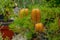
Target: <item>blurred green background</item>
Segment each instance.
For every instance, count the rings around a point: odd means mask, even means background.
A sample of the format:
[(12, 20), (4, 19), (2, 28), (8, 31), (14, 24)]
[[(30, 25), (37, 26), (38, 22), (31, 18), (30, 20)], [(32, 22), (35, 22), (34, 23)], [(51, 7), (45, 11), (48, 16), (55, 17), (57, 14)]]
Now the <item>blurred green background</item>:
[[(58, 21), (60, 18), (60, 0), (0, 0), (0, 14), (3, 14), (5, 17), (6, 11), (10, 12), (10, 14), (9, 18), (13, 17), (14, 19), (13, 23), (9, 25), (11, 30), (12, 30), (17, 33), (21, 33), (27, 36), (28, 40), (30, 40), (32, 38), (32, 34), (36, 33), (34, 31), (34, 26), (31, 21), (31, 10), (36, 8), (40, 9), (41, 15), (41, 23), (43, 23), (47, 29), (46, 31), (45, 31), (47, 35), (46, 35), (48, 38), (48, 40), (60, 40), (60, 34), (59, 29), (60, 31)], [(20, 9), (21, 8), (28, 8), (29, 9), (29, 13), (28, 16), (26, 16), (23, 18), (22, 19), (20, 18), (16, 15), (15, 16), (13, 9), (14, 11), (15, 4), (16, 3), (18, 8)], [(17, 12), (17, 14), (18, 14), (18, 13)], [(49, 20), (48, 21), (48, 19), (49, 19)], [(23, 32), (22, 33), (22, 31), (23, 31)]]

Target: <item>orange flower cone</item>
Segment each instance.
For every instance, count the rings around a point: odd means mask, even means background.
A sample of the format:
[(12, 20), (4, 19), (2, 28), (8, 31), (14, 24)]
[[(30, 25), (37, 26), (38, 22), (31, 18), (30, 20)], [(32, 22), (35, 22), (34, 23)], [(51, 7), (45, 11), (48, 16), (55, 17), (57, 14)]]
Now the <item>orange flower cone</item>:
[(44, 32), (44, 25), (42, 23), (38, 23), (36, 24), (35, 25), (35, 31), (38, 32)]
[(35, 24), (40, 22), (40, 21), (41, 15), (40, 17), (41, 14), (39, 9), (33, 9), (31, 14), (32, 22)]
[(25, 9), (21, 9), (19, 12), (19, 17), (22, 18), (28, 15), (28, 9), (27, 8)]

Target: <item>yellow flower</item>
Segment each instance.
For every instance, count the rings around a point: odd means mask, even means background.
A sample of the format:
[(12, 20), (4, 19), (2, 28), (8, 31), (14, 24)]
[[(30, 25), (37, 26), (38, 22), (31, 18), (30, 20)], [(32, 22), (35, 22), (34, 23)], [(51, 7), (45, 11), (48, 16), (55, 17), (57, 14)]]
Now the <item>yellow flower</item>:
[(44, 25), (42, 23), (38, 23), (36, 24), (35, 25), (35, 31), (40, 32), (44, 32)]
[(28, 15), (28, 9), (27, 8), (25, 9), (21, 9), (19, 12), (19, 17), (22, 18)]
[(39, 9), (33, 9), (31, 14), (32, 22), (35, 23), (39, 23), (40, 22), (41, 14)]

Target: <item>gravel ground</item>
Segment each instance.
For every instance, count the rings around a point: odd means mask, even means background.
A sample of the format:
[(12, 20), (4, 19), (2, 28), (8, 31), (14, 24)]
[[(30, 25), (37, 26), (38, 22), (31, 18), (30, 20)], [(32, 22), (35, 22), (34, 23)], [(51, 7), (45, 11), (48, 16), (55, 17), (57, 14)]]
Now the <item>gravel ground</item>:
[(12, 40), (27, 40), (27, 39), (24, 35), (24, 37), (20, 34), (16, 35), (15, 35)]

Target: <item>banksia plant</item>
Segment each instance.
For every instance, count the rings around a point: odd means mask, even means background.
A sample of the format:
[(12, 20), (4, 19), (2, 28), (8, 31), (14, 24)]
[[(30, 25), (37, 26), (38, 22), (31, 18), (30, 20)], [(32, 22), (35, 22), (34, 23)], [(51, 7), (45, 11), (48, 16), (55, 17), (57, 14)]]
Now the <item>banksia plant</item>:
[(14, 33), (11, 29), (10, 31), (8, 26), (3, 26), (3, 28), (0, 27), (2, 29), (0, 29), (2, 36), (3, 40), (5, 40), (6, 36), (7, 37), (11, 40), (14, 35)]
[(33, 9), (31, 14), (32, 22), (35, 24), (40, 22), (41, 14), (39, 9)]
[(44, 32), (44, 25), (42, 23), (38, 23), (36, 24), (35, 25), (35, 31), (38, 32)]
[(22, 18), (28, 15), (28, 9), (27, 8), (25, 9), (21, 9), (19, 12), (19, 17)]

